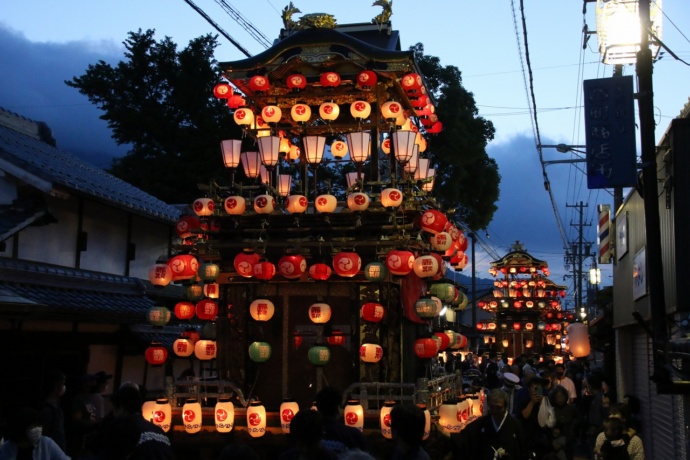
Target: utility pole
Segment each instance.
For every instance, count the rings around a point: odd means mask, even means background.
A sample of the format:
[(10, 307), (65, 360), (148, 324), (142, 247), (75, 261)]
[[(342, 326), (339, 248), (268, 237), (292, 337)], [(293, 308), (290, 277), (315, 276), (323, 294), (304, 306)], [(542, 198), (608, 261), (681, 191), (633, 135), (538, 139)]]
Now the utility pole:
[(571, 250), (566, 252), (566, 263), (572, 262), (574, 274), (575, 298), (575, 310), (579, 312), (584, 303), (583, 288), (583, 262), (589, 257), (594, 256), (591, 252), (592, 243), (584, 240), (584, 227), (591, 226), (591, 222), (587, 223), (584, 222), (584, 208), (589, 206), (581, 201), (579, 204), (572, 205), (566, 204), (566, 207), (570, 207), (577, 208), (579, 213), (579, 222), (570, 225), (578, 228), (578, 236), (577, 241), (571, 243)]

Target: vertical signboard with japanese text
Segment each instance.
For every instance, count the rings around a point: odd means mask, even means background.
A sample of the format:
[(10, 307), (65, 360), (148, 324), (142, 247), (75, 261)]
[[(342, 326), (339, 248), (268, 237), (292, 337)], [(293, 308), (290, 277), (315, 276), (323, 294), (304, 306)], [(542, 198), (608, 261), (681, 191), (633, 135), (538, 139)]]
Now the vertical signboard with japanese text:
[(633, 92), (633, 76), (621, 76), (609, 78), (584, 80), (584, 98), (586, 139), (587, 181), (588, 189), (594, 189), (635, 186), (637, 182), (635, 129)]

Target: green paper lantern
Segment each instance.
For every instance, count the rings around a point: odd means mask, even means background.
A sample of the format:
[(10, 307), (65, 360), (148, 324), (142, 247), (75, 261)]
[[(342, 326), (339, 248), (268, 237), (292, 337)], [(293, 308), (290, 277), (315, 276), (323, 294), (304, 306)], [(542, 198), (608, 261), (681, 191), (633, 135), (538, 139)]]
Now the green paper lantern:
[(439, 310), (438, 303), (432, 299), (428, 297), (422, 297), (415, 302), (415, 310), (417, 314), (420, 318), (433, 318), (439, 314)]
[(171, 317), (171, 313), (169, 309), (163, 306), (154, 306), (148, 310), (147, 314), (147, 318), (150, 324), (154, 326), (161, 327), (166, 325), (170, 321)]
[(456, 297), (451, 303), (457, 310), (463, 310), (467, 307), (468, 303), (468, 299), (467, 295), (463, 292), (459, 290), (458, 289), (458, 294)]
[(321, 346), (317, 345), (310, 348), (308, 352), (308, 358), (311, 363), (317, 366), (322, 366), (327, 364), (330, 360), (331, 353), (329, 348), (325, 346)]
[(438, 283), (431, 286), (430, 291), (431, 295), (439, 298), (443, 302), (449, 302), (455, 299), (455, 293), (456, 289), (454, 285), (450, 283)]
[(198, 275), (202, 281), (210, 283), (214, 282), (217, 278), (220, 272), (220, 269), (218, 265), (213, 263), (204, 263), (200, 265), (198, 271)]
[(203, 298), (203, 286), (196, 284), (192, 284), (185, 289), (185, 294), (187, 299), (194, 302), (199, 300)]
[(378, 282), (383, 281), (387, 277), (389, 272), (387, 268), (384, 263), (378, 262), (371, 262), (365, 266), (364, 271), (364, 275), (367, 280), (374, 282)]
[(271, 345), (266, 342), (253, 342), (249, 347), (249, 355), (251, 360), (255, 362), (260, 363), (264, 362), (270, 359), (272, 350)]

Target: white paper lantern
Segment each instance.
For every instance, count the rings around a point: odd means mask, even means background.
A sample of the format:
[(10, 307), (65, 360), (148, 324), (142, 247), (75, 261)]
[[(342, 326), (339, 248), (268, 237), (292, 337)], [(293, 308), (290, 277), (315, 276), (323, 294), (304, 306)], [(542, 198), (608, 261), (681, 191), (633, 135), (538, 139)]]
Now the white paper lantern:
[(337, 200), (335, 196), (328, 194), (318, 195), (314, 202), (316, 210), (320, 213), (330, 213), (334, 212), (337, 206)]
[(369, 343), (363, 343), (360, 348), (360, 358), (362, 362), (369, 363), (377, 363), (382, 359), (383, 355), (383, 350), (381, 346), (377, 344)]
[(427, 278), (434, 277), (438, 272), (440, 267), (437, 260), (433, 256), (426, 254), (416, 258), (413, 265), (413, 270), (418, 277), (423, 278)]
[(343, 159), (348, 152), (348, 148), (347, 144), (343, 141), (339, 140), (335, 140), (331, 145), (331, 152), (335, 159)]
[(325, 102), (320, 105), (319, 110), (319, 114), (322, 119), (328, 121), (333, 121), (337, 119), (339, 115), (340, 110), (338, 104), (331, 102)]
[(212, 215), (215, 209), (215, 204), (213, 200), (209, 198), (199, 198), (194, 201), (192, 206), (194, 211), (197, 216), (204, 217)]
[(363, 431), (364, 419), (364, 415), (363, 408), (358, 400), (349, 400), (346, 405), (344, 409), (344, 420), (346, 425), (352, 427), (356, 428), (361, 431)]
[(226, 212), (230, 215), (240, 215), (244, 213), (246, 208), (246, 200), (242, 196), (236, 195), (238, 196), (231, 196), (225, 199), (224, 204), (224, 208)]
[(234, 406), (229, 397), (225, 396), (220, 396), (215, 406), (214, 415), (216, 430), (221, 433), (227, 433), (233, 430), (234, 424)]
[(274, 315), (275, 309), (273, 302), (267, 299), (257, 299), (252, 301), (249, 309), (251, 317), (256, 321), (267, 321), (271, 319)]
[(247, 414), (247, 430), (252, 437), (262, 437), (266, 432), (266, 412), (265, 408), (260, 401), (253, 401), (247, 409), (246, 416)]
[(254, 200), (253, 206), (255, 211), (259, 214), (269, 214), (273, 212), (276, 204), (275, 199), (272, 195), (264, 194), (262, 195), (258, 195)]
[(202, 360), (210, 360), (216, 358), (217, 348), (217, 343), (213, 340), (208, 340), (204, 339), (196, 342), (194, 350), (194, 353), (197, 359)]
[(172, 409), (168, 399), (166, 398), (160, 398), (155, 401), (155, 404), (152, 409), (150, 421), (161, 428), (164, 432), (168, 432), (172, 425)]
[(388, 439), (392, 439), (391, 420), (391, 412), (396, 403), (393, 401), (386, 401), (381, 409), (379, 419), (381, 432), (384, 438)]
[(308, 105), (301, 103), (296, 103), (291, 109), (291, 116), (293, 120), (299, 123), (304, 123), (308, 121), (311, 117), (311, 109)]
[(303, 213), (307, 210), (308, 202), (307, 198), (303, 195), (290, 195), (287, 200), (286, 208), (289, 213), (294, 214), (299, 213)]
[(309, 308), (309, 317), (312, 322), (316, 324), (323, 324), (328, 322), (331, 318), (332, 313), (331, 308), (328, 304), (324, 303), (313, 303)]
[(269, 105), (264, 107), (261, 111), (261, 115), (264, 121), (268, 123), (277, 123), (280, 121), (282, 114), (282, 110), (277, 106), (273, 105)]
[(156, 400), (148, 400), (150, 401), (145, 401), (142, 405), (141, 414), (142, 412), (142, 417), (146, 420), (150, 422), (152, 422), (153, 415), (153, 411), (156, 404)]
[(350, 109), (351, 115), (356, 119), (364, 119), (368, 118), (371, 112), (371, 106), (368, 102), (361, 100), (357, 100), (352, 103)]
[(244, 126), (251, 125), (254, 121), (254, 115), (251, 109), (245, 107), (241, 108), (238, 108), (235, 112), (233, 116), (235, 123), (241, 126), (246, 125)]
[(403, 193), (396, 188), (387, 188), (382, 191), (380, 196), (381, 204), (385, 207), (396, 207), (400, 206), (403, 200)]
[(367, 194), (360, 192), (356, 192), (348, 195), (347, 198), (347, 202), (348, 208), (352, 211), (365, 211), (369, 207), (370, 201), (369, 197)]
[(459, 433), (462, 427), (460, 422), (458, 419), (458, 403), (454, 400), (447, 400), (439, 407), (439, 424), (442, 430), (447, 433)]
[(424, 440), (428, 439), (429, 435), (430, 435), (431, 419), (430, 412), (427, 408), (426, 404), (420, 403), (416, 405), (419, 407), (423, 410), (425, 417), (425, 423), (423, 439)]
[(202, 424), (202, 410), (201, 405), (198, 400), (194, 398), (189, 398), (183, 406), (182, 413), (183, 423), (185, 427), (185, 431), (190, 434), (197, 433), (201, 430)]
[(189, 357), (194, 353), (195, 347), (190, 339), (183, 337), (179, 337), (173, 344), (173, 351), (177, 356), (184, 357)]
[(281, 427), (284, 433), (289, 434), (291, 421), (294, 416), (299, 410), (299, 405), (293, 400), (286, 400), (282, 402), (279, 410)]

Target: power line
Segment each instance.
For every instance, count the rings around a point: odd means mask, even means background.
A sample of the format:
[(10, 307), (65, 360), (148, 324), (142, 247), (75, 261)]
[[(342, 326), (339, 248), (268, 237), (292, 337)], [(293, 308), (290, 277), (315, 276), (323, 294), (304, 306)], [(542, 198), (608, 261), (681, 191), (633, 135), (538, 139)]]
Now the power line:
[(229, 15), (248, 33), (260, 44), (267, 49), (271, 46), (271, 41), (249, 21), (236, 9), (224, 0), (215, 0), (217, 4), (221, 6), (226, 12)]
[(199, 14), (205, 19), (222, 35), (227, 39), (240, 51), (247, 57), (251, 57), (252, 55), (224, 30), (209, 16), (200, 8), (190, 0), (184, 0), (187, 4), (193, 8)]

